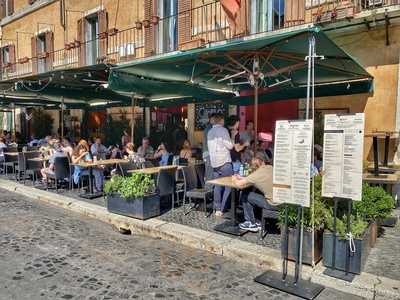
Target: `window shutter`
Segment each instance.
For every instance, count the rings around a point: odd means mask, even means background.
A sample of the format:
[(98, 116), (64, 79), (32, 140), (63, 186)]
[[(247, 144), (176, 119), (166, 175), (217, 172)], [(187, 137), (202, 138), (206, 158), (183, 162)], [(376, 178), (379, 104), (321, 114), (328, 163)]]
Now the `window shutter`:
[(46, 61), (46, 70), (48, 71), (53, 69), (54, 53), (54, 33), (51, 31), (49, 31), (45, 33), (45, 35), (46, 51), (48, 55), (47, 54)]
[(285, 4), (284, 17), (284, 21), (285, 27), (291, 27), (289, 26), (299, 25), (303, 23), (305, 19), (305, 0), (286, 0)]
[(10, 45), (8, 46), (9, 54), (9, 61), (11, 64), (11, 72), (15, 72), (16, 70), (16, 60), (15, 45)]
[(144, 26), (145, 34), (145, 47), (144, 52), (145, 56), (150, 56), (154, 54), (155, 52), (155, 27), (151, 22), (152, 16), (156, 15), (157, 13), (157, 9), (156, 0), (144, 0), (144, 17), (147, 23), (149, 23), (149, 26)]
[(3, 49), (4, 48), (0, 47), (0, 65), (1, 75), (1, 79), (5, 79), (5, 76), (3, 74), (3, 60), (2, 62), (3, 54)]
[(14, 12), (14, 0), (5, 0), (8, 1), (8, 10), (7, 15), (9, 16), (13, 14)]
[(99, 57), (102, 61), (103, 60), (105, 59), (107, 55), (108, 43), (108, 33), (107, 35), (108, 29), (108, 14), (105, 10), (101, 10), (98, 12), (99, 28)]
[(182, 0), (178, 1), (178, 46), (179, 46), (188, 42), (191, 40), (191, 27), (192, 29), (191, 22), (191, 15), (192, 1), (190, 0)]
[(242, 0), (241, 1), (240, 7), (237, 18), (237, 23), (238, 25), (236, 29), (235, 36), (240, 36), (245, 35), (249, 33), (250, 21), (249, 23), (250, 18), (250, 14), (249, 13), (250, 9), (249, 5), (250, 1)]
[(37, 56), (37, 38), (38, 37), (34, 36), (31, 38), (32, 60), (31, 58), (32, 68), (32, 74), (37, 74), (38, 68), (38, 64), (37, 66), (38, 61)]
[(3, 19), (6, 15), (6, 8), (5, 1), (7, 0), (0, 0), (0, 18)]
[(85, 37), (84, 39), (85, 33), (85, 19), (83, 18), (81, 19), (79, 19), (77, 23), (77, 38), (80, 43), (78, 56), (79, 66), (84, 66), (85, 64)]

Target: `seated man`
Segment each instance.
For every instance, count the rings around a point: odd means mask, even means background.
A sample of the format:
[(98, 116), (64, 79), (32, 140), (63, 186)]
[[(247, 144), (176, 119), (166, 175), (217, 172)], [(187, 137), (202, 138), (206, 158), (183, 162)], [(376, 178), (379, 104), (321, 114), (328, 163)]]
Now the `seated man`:
[(108, 152), (108, 149), (103, 145), (100, 137), (96, 137), (95, 141), (96, 142), (91, 145), (90, 151), (93, 157), (97, 157), (97, 159), (101, 160), (105, 160)]
[(256, 222), (254, 215), (254, 207), (258, 207), (265, 209), (276, 210), (275, 204), (272, 200), (273, 182), (273, 167), (266, 164), (269, 160), (264, 152), (257, 152), (255, 156), (252, 160), (252, 167), (257, 169), (247, 177), (242, 177), (234, 174), (233, 181), (239, 188), (245, 188), (250, 185), (264, 194), (253, 192), (253, 188), (244, 189), (241, 194), (241, 200), (244, 210), (245, 222), (238, 225), (241, 229), (253, 232), (257, 232), (261, 229), (261, 225)]

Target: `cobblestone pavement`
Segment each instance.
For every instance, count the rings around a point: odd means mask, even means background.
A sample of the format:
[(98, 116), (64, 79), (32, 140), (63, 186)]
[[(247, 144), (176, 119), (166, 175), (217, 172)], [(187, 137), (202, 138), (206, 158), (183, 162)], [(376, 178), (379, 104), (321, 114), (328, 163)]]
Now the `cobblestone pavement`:
[[(139, 236), (122, 235), (108, 225), (92, 219), (88, 219), (39, 202), (34, 202), (18, 195), (0, 190), (0, 300), (30, 299), (208, 299), (296, 299), (291, 296), (255, 283), (252, 278), (262, 271), (202, 251), (177, 245), (171, 242)], [(319, 299), (360, 299), (327, 289), (319, 297)]]
[[(396, 227), (384, 227), (380, 238), (378, 238), (375, 247), (371, 251), (368, 258), (365, 268), (365, 272), (377, 275), (386, 277), (397, 280), (400, 280), (400, 224), (397, 223)], [(394, 215), (400, 215), (400, 209), (396, 208)]]

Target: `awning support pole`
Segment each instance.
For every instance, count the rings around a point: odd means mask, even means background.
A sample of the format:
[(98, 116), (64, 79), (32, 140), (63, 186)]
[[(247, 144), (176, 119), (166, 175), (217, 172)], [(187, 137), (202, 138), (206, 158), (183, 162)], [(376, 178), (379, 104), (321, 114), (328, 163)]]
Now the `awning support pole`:
[(16, 112), (15, 103), (12, 103), (13, 114), (12, 116), (13, 120), (13, 124), (12, 139), (15, 142), (17, 142), (16, 137)]
[(131, 100), (131, 142), (134, 143), (134, 138), (135, 120), (135, 105), (136, 107), (135, 99), (134, 95), (132, 95)]
[(64, 139), (64, 98), (62, 95), (61, 100), (61, 140)]

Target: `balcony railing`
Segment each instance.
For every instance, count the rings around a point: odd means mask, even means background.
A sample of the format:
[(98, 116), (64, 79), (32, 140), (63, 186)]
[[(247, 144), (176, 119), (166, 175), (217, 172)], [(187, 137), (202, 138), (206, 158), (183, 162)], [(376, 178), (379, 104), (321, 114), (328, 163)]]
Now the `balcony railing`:
[[(17, 58), (15, 63), (3, 65), (1, 69), (2, 80), (11, 79), (50, 71), (75, 68), (102, 63), (109, 64), (115, 64), (149, 56), (177, 50), (185, 50), (203, 46), (209, 43), (227, 40), (241, 36), (251, 35), (310, 23), (318, 23), (333, 22), (354, 17), (357, 13), (368, 10), (400, 4), (400, 0), (284, 0), (272, 1), (274, 7), (266, 8), (267, 13), (263, 13), (260, 7), (251, 7), (262, 0), (244, 0), (235, 20), (228, 19), (227, 15), (219, 1), (211, 2), (177, 14), (163, 18), (152, 16), (151, 20), (137, 21), (133, 27), (122, 30), (110, 29), (107, 33), (102, 33), (94, 40), (82, 42), (75, 40), (66, 44), (64, 48), (32, 57)], [(94, 50), (95, 54), (89, 55)]]

